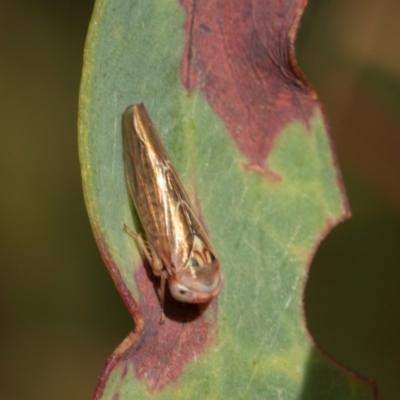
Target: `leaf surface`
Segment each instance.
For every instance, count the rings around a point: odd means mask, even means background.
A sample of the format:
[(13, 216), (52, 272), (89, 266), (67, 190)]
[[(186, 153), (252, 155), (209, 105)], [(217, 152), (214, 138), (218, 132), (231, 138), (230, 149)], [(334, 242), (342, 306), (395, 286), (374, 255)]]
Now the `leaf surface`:
[[(196, 1), (192, 2), (99, 0), (96, 4), (87, 40), (80, 101), (80, 155), (86, 203), (95, 236), (104, 260), (135, 322), (135, 328), (108, 360), (94, 395), (94, 399), (229, 399), (372, 399), (370, 387), (333, 364), (316, 351), (307, 334), (302, 313), (302, 295), (307, 269), (318, 244), (334, 225), (348, 216), (347, 203), (319, 104), (295, 63), (292, 47), (295, 31), (305, 1)], [(166, 307), (166, 323), (159, 326), (159, 305), (156, 293), (158, 282), (142, 259), (137, 245), (122, 229), (124, 223), (142, 230), (130, 202), (124, 178), (121, 120), (124, 111), (131, 103), (145, 104), (209, 234), (224, 271), (225, 284), (221, 293), (208, 307), (179, 303), (168, 297)]]

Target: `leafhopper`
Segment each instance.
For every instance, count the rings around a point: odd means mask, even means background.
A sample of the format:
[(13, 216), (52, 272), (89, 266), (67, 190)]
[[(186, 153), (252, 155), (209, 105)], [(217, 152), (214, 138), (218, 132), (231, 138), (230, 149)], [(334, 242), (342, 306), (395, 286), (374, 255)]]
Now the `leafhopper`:
[(135, 103), (126, 110), (123, 117), (123, 138), (124, 158), (127, 187), (143, 227), (145, 237), (137, 234), (125, 226), (126, 231), (137, 240), (142, 252), (150, 263), (153, 273), (160, 278), (160, 303), (163, 319), (163, 313), (166, 281), (173, 297), (179, 301), (191, 303), (207, 303), (220, 293), (223, 281), (223, 274), (218, 260), (203, 225), (196, 216), (191, 202), (144, 105)]

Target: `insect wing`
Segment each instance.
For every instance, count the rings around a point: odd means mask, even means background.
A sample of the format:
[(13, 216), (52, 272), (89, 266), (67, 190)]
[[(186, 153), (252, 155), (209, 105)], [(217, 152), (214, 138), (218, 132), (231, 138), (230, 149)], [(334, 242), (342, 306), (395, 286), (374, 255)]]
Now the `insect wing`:
[(143, 226), (147, 240), (157, 253), (171, 274), (185, 264), (192, 245), (193, 228), (186, 208), (191, 203), (171, 163), (167, 153), (149, 116), (143, 104), (130, 106), (124, 114), (124, 151), (126, 176), (131, 196)]
[(208, 238), (203, 227), (194, 214), (190, 200), (176, 172), (143, 104), (130, 106), (124, 114), (123, 125), (125, 171), (130, 193), (144, 229), (150, 251), (157, 253), (157, 263), (153, 260), (152, 264), (153, 272), (157, 275), (161, 274), (159, 258), (167, 270), (169, 287), (173, 296), (180, 301), (200, 303), (209, 301), (219, 293), (223, 282), (223, 276), (218, 259), (215, 256)]

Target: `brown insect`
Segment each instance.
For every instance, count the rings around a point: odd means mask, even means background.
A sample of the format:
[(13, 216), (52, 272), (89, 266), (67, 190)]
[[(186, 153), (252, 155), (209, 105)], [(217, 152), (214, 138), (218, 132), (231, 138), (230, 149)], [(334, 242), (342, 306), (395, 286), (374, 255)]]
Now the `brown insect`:
[(161, 278), (160, 293), (160, 301), (163, 321), (163, 312), (166, 280), (173, 297), (179, 301), (191, 303), (201, 303), (208, 302), (220, 293), (223, 281), (223, 275), (218, 258), (216, 256), (203, 226), (194, 213), (192, 204), (175, 169), (143, 104), (129, 106), (123, 117), (123, 139), (125, 170), (128, 189), (144, 229), (145, 239), (125, 226), (126, 231), (135, 238), (151, 266), (153, 273)]

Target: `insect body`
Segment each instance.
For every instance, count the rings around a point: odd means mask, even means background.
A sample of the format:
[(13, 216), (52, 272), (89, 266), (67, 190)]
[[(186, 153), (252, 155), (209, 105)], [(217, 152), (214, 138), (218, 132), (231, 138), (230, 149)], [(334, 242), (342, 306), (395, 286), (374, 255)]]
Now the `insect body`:
[(165, 281), (167, 281), (172, 296), (179, 301), (194, 303), (208, 302), (221, 291), (223, 276), (219, 261), (216, 257), (204, 228), (194, 214), (191, 202), (180, 180), (143, 104), (129, 106), (123, 117), (123, 138), (125, 169), (128, 189), (144, 229), (146, 241), (139, 235), (130, 232), (137, 240), (151, 267), (154, 274), (161, 277), (160, 303), (163, 309)]

